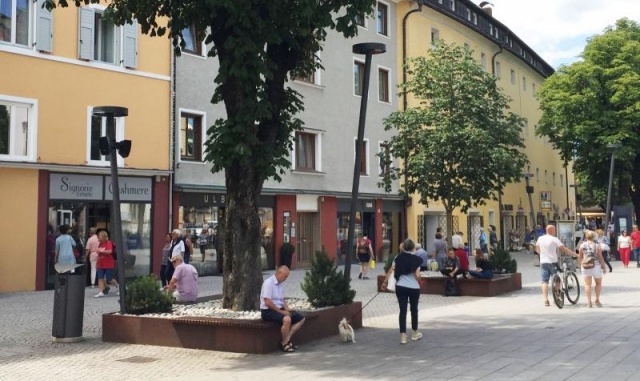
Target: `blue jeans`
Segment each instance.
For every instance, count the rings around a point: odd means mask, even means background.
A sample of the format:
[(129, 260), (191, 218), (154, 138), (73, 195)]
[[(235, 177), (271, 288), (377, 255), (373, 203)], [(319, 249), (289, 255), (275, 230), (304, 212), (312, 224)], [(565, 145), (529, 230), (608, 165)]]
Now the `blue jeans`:
[(556, 274), (557, 270), (557, 263), (542, 263), (540, 267), (541, 269), (541, 279), (543, 283), (548, 283), (551, 277)]
[(488, 269), (487, 270), (479, 271), (469, 271), (469, 273), (472, 277), (482, 279), (490, 279), (493, 277), (493, 273), (492, 270)]
[(635, 248), (632, 250), (632, 254), (635, 258), (637, 262), (637, 264), (640, 264), (640, 248)]
[(416, 289), (399, 286), (396, 285), (396, 291), (395, 291), (398, 301), (400, 310), (399, 315), (399, 323), (400, 333), (406, 333), (407, 301), (410, 305), (411, 315), (411, 325), (413, 330), (418, 330), (418, 303), (420, 295), (420, 289)]

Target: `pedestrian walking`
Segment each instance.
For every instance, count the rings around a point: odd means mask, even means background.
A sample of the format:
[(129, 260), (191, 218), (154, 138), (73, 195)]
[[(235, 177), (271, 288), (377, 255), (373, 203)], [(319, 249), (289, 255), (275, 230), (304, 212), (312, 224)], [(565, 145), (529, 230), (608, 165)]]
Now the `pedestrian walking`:
[(60, 264), (67, 265), (76, 264), (76, 260), (75, 256), (73, 252), (73, 248), (76, 247), (76, 243), (74, 239), (68, 234), (69, 229), (69, 225), (61, 225), (59, 228), (60, 235), (56, 238), (55, 245), (55, 253), (54, 264)]
[(624, 266), (626, 268), (628, 267), (631, 247), (631, 238), (627, 235), (627, 231), (623, 229), (622, 235), (618, 237), (617, 244), (618, 251)]
[[(115, 265), (115, 261), (113, 257), (113, 243), (109, 240), (109, 236), (105, 230), (101, 230), (98, 234), (99, 244), (98, 251), (97, 272), (99, 293), (94, 296), (97, 298), (104, 297), (107, 284), (113, 284), (118, 290), (119, 284), (113, 277), (113, 272)], [(119, 289), (116, 294), (119, 295)]]
[(160, 274), (161, 279), (162, 287), (165, 287), (169, 282), (172, 278), (167, 278), (168, 270), (167, 272), (167, 267), (173, 267), (171, 260), (171, 247), (172, 241), (170, 232), (165, 235), (165, 244), (162, 249), (161, 265)]
[(596, 242), (602, 251), (602, 255), (606, 265), (608, 266), (610, 272), (612, 272), (612, 267), (610, 263), (610, 242), (608, 237), (604, 233), (603, 229), (599, 229), (595, 232), (597, 233)]
[(585, 284), (585, 292), (587, 299), (588, 307), (592, 308), (592, 297), (591, 293), (592, 283), (592, 278), (595, 282), (595, 303), (596, 307), (601, 307), (600, 298), (602, 283), (602, 277), (605, 272), (606, 274), (605, 262), (600, 247), (595, 241), (595, 233), (589, 230), (585, 233), (586, 241), (581, 244), (579, 251), (578, 258)]
[(97, 284), (97, 266), (98, 256), (99, 240), (97, 234), (97, 228), (92, 226), (89, 230), (90, 236), (87, 242), (85, 249), (86, 252), (85, 257), (85, 261), (90, 264), (90, 280), (91, 288), (95, 288)]

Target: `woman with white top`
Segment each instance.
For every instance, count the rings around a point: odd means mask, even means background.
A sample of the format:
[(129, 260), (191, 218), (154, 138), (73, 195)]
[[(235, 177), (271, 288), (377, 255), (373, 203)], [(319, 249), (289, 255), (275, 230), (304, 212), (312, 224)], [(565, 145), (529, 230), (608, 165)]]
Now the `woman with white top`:
[[(602, 307), (600, 300), (600, 295), (602, 284), (602, 276), (606, 271), (605, 263), (600, 246), (595, 241), (596, 233), (587, 229), (585, 236), (586, 240), (580, 245), (578, 258), (585, 283), (585, 295), (586, 293), (589, 308), (593, 307), (591, 299), (591, 293), (592, 277), (595, 281), (595, 303), (596, 307)], [(587, 266), (588, 262), (592, 263)]]
[(623, 229), (622, 235), (618, 237), (617, 242), (617, 246), (619, 254), (620, 252), (620, 257), (622, 261), (625, 268), (627, 268), (629, 263), (629, 259), (631, 247), (631, 238), (627, 235), (627, 231)]

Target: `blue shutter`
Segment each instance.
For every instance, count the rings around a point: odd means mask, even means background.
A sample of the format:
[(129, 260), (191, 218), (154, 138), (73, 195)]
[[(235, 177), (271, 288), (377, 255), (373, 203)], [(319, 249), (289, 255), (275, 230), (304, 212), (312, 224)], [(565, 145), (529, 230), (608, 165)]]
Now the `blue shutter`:
[(80, 8), (80, 20), (79, 43), (79, 59), (92, 60), (94, 59), (94, 24), (95, 26), (94, 12), (92, 9), (84, 8)]
[(53, 40), (52, 35), (53, 29), (53, 15), (50, 11), (45, 8), (43, 8), (44, 0), (37, 0), (37, 13), (38, 15), (36, 28), (37, 28), (36, 40), (35, 45), (37, 50), (47, 52), (52, 52), (52, 46)]
[(136, 68), (138, 63), (137, 57), (138, 55), (138, 25), (136, 21), (133, 21), (133, 24), (124, 24), (124, 66), (130, 68)]

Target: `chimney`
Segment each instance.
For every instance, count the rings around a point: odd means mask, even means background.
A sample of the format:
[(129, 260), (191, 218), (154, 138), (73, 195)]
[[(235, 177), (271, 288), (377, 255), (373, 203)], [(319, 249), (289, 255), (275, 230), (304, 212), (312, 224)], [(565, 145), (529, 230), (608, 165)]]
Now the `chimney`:
[(482, 1), (479, 5), (480, 8), (486, 13), (490, 16), (492, 17), (492, 14), (493, 4), (487, 1)]

